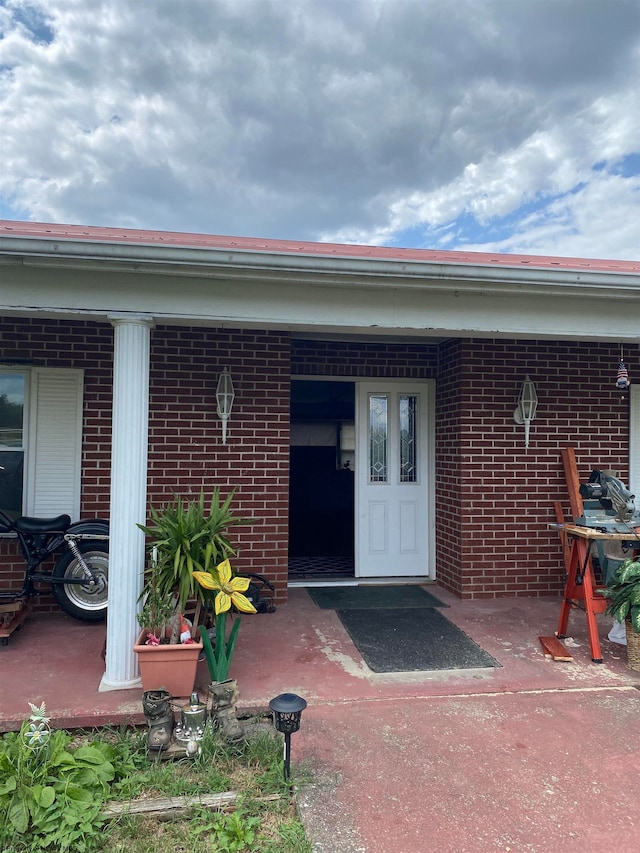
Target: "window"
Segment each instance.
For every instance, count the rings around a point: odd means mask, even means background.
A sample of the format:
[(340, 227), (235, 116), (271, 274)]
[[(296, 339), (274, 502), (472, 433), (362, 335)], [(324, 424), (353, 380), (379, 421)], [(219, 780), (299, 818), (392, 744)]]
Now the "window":
[(368, 398), (369, 410), (368, 435), (368, 462), (370, 483), (389, 483), (412, 484), (418, 482), (418, 462), (417, 457), (418, 437), (417, 433), (418, 415), (418, 395), (401, 393), (397, 394), (370, 394)]
[(23, 499), (25, 416), (26, 374), (19, 372), (2, 372), (0, 376), (0, 508), (14, 518), (22, 513)]
[(399, 400), (400, 434), (400, 482), (413, 483), (417, 482), (416, 449), (416, 421), (417, 399), (416, 395), (400, 395)]
[(23, 514), (38, 517), (50, 517), (63, 513), (79, 519), (80, 501), (80, 467), (81, 463), (83, 374), (81, 370), (38, 368), (24, 370), (0, 367), (0, 508), (12, 516)]
[(388, 399), (386, 395), (369, 395), (369, 479), (371, 483), (387, 482), (387, 452), (388, 428), (387, 424), (388, 412)]

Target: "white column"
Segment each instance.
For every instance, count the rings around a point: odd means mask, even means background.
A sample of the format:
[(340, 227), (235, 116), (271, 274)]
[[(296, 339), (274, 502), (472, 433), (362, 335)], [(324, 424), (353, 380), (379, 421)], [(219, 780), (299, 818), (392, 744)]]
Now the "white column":
[(114, 353), (110, 519), (109, 600), (107, 619), (106, 668), (99, 689), (103, 691), (133, 687), (140, 684), (137, 657), (132, 650), (138, 631), (136, 616), (138, 598), (143, 584), (144, 556), (144, 535), (136, 525), (146, 520), (150, 337), (152, 318), (144, 315), (115, 315), (108, 316), (114, 327)]

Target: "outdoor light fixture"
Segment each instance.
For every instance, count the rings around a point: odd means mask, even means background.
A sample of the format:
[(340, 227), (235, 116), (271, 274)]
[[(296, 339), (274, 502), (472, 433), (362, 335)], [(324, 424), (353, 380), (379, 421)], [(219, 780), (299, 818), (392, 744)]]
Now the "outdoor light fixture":
[(524, 424), (525, 430), (525, 447), (529, 448), (529, 440), (530, 424), (534, 417), (537, 409), (538, 399), (534, 383), (527, 374), (519, 394), (516, 408), (514, 412), (514, 419), (517, 424)]
[(273, 713), (275, 729), (284, 734), (284, 779), (288, 780), (290, 772), (290, 738), (292, 733), (299, 730), (302, 711), (307, 707), (307, 701), (294, 693), (283, 693), (271, 700), (269, 706)]
[(231, 412), (235, 395), (232, 379), (228, 369), (226, 367), (219, 378), (216, 392), (217, 408), (217, 414), (222, 422), (222, 443), (226, 445), (226, 435), (227, 425)]

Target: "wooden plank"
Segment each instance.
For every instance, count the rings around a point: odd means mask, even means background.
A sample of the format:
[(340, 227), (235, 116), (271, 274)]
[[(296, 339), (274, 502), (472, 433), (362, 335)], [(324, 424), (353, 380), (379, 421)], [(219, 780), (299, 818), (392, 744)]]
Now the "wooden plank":
[[(242, 795), (233, 791), (228, 791), (222, 793), (172, 797), (157, 797), (146, 799), (119, 802), (115, 801), (107, 804), (102, 812), (102, 816), (108, 819), (130, 814), (146, 814), (161, 818), (169, 816), (177, 816), (187, 814), (194, 806), (199, 806), (218, 810), (227, 809), (235, 806)], [(279, 793), (256, 798), (262, 802), (276, 801), (283, 798)]]
[(8, 612), (9, 613), (16, 612), (20, 611), (26, 602), (26, 598), (20, 598), (13, 601), (6, 603), (0, 603), (0, 613)]
[(623, 533), (614, 533), (604, 532), (595, 528), (585, 527), (577, 525), (567, 524), (564, 528), (566, 534), (570, 537), (580, 538), (590, 540), (615, 541), (633, 541), (636, 535), (640, 533), (640, 528), (629, 528), (629, 532)]
[(31, 604), (27, 603), (24, 607), (14, 614), (10, 621), (6, 622), (4, 620), (0, 620), (0, 637), (4, 646), (7, 644), (9, 638), (15, 630), (17, 630), (30, 613), (31, 611)]
[(584, 509), (583, 500), (579, 490), (580, 485), (575, 456), (575, 452), (573, 447), (568, 447), (561, 450), (561, 454), (570, 504), (573, 520), (584, 515)]
[(556, 636), (546, 637), (540, 636), (539, 640), (545, 655), (549, 655), (554, 661), (560, 661), (569, 662), (573, 660), (572, 656), (568, 651), (560, 640)]
[(565, 569), (568, 575), (570, 565), (571, 555), (571, 546), (568, 537), (564, 528), (565, 520), (564, 511), (560, 501), (554, 501), (554, 507), (557, 524), (563, 526), (558, 528), (559, 536), (563, 553), (563, 558)]

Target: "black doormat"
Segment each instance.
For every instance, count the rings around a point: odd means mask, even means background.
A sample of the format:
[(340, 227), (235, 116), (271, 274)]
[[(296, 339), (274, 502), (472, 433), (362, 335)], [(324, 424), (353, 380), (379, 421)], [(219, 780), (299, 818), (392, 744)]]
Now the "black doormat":
[(406, 608), (373, 610), (367, 609), (338, 610), (337, 614), (370, 669), (378, 673), (482, 668), (502, 666), (497, 661), (435, 608), (415, 608)]
[(360, 585), (358, 586), (344, 586), (308, 588), (307, 591), (317, 606), (323, 609), (350, 610), (365, 609), (412, 608), (449, 607), (423, 588), (417, 585)]

